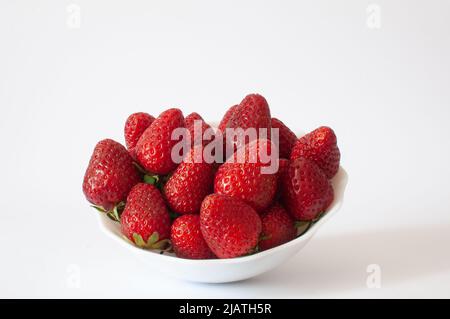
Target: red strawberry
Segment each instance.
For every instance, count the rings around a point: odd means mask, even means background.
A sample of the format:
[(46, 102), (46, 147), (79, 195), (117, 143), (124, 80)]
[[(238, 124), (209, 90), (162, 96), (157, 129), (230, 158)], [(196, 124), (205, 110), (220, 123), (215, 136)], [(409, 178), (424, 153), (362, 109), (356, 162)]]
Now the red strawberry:
[(185, 117), (185, 124), (186, 128), (193, 126), (195, 121), (203, 121), (204, 123), (204, 120), (198, 113), (194, 112), (192, 113), (191, 113)]
[(308, 158), (314, 161), (325, 173), (328, 178), (332, 178), (337, 172), (339, 168), (340, 158), (340, 152), (337, 143), (336, 135), (332, 129), (328, 127), (323, 126), (298, 139), (291, 152), (291, 159), (295, 159), (301, 157)]
[(262, 224), (262, 235), (263, 239), (259, 242), (259, 246), (260, 250), (266, 250), (278, 246), (287, 242), (295, 238), (297, 232), (292, 218), (283, 207), (277, 204), (272, 207), (266, 212), (261, 216)]
[(272, 118), (271, 121), (271, 127), (279, 129), (279, 156), (283, 158), (289, 158), (292, 148), (296, 142), (297, 138), (295, 134), (281, 121), (276, 118)]
[(124, 146), (110, 139), (106, 139), (101, 141), (96, 145), (84, 177), (83, 186), (83, 191), (88, 201), (95, 205), (100, 206), (105, 210), (111, 210), (117, 204), (125, 200), (132, 187), (140, 181), (141, 177), (133, 164), (133, 160)]
[[(270, 139), (271, 119), (270, 110), (267, 101), (263, 96), (256, 94), (251, 94), (246, 96), (235, 110), (228, 123), (227, 128), (234, 129), (243, 129), (244, 131), (235, 131), (235, 137), (228, 136), (227, 129), (224, 133), (225, 144), (227, 148), (225, 153), (226, 157), (240, 147), (250, 142), (254, 139), (252, 136), (245, 136), (245, 130), (252, 128), (256, 129), (256, 138), (265, 138)], [(259, 129), (266, 129), (266, 135), (260, 133)]]
[[(213, 137), (203, 140), (203, 136), (206, 130), (211, 129), (210, 125), (206, 123), (203, 119), (199, 114), (194, 112), (194, 113), (189, 114), (185, 119), (185, 125), (188, 130), (190, 134), (191, 142), (191, 146), (201, 144), (205, 145), (209, 143), (209, 141), (213, 139)], [(196, 132), (195, 131), (195, 121), (199, 121), (201, 122), (201, 126), (200, 135)]]
[(200, 224), (202, 233), (209, 247), (218, 258), (230, 258), (242, 256), (253, 252), (257, 244), (262, 227), (260, 218), (254, 209), (241, 200), (224, 195), (217, 194), (213, 194), (206, 197), (202, 204), (200, 212)]
[(200, 219), (199, 215), (186, 214), (177, 218), (172, 225), (171, 230), (171, 242), (175, 253), (178, 257), (190, 259), (210, 259), (215, 257), (205, 241), (201, 232), (200, 225)]
[(237, 150), (233, 156), (220, 166), (215, 176), (214, 189), (215, 193), (227, 195), (241, 199), (245, 201), (258, 211), (261, 212), (265, 209), (272, 203), (276, 193), (277, 183), (277, 171), (270, 174), (262, 169), (266, 165), (262, 163), (259, 154), (260, 149), (265, 149), (270, 155), (272, 143), (266, 140), (257, 140)]
[(299, 158), (291, 161), (288, 170), (283, 176), (282, 187), (282, 197), (283, 203), (288, 211), (295, 219), (305, 221), (313, 220), (326, 210), (333, 200), (334, 196), (332, 185), (323, 171), (311, 160), (304, 158)]
[(170, 217), (162, 196), (158, 189), (153, 185), (140, 183), (133, 187), (128, 196), (126, 205), (121, 217), (121, 231), (123, 235), (140, 247), (160, 249), (167, 241), (170, 236), (170, 230), (171, 224)]
[(184, 119), (182, 113), (179, 109), (172, 108), (163, 112), (145, 131), (139, 140), (136, 146), (136, 155), (139, 162), (143, 168), (152, 173), (164, 175), (169, 173), (175, 169), (177, 165), (172, 159), (171, 155), (172, 147), (180, 141), (176, 140), (172, 140), (171, 135), (175, 129), (184, 127)]
[(249, 94), (244, 98), (236, 109), (234, 113), (231, 117), (229, 123), (229, 127), (234, 128), (241, 128), (245, 129), (250, 128), (265, 128), (270, 130), (271, 126), (271, 121), (270, 110), (267, 102), (265, 98), (258, 94)]
[(163, 189), (169, 207), (174, 211), (181, 214), (192, 213), (199, 213), (201, 204), (205, 196), (213, 192), (214, 172), (213, 164), (207, 163), (203, 160), (203, 148), (200, 144), (191, 149), (189, 153), (168, 180)]
[(235, 106), (231, 106), (225, 114), (220, 123), (217, 129), (223, 132), (225, 131), (225, 130), (228, 126), (229, 121), (234, 114), (239, 105), (233, 105)]
[(155, 118), (147, 113), (139, 112), (138, 113), (134, 113), (129, 116), (125, 124), (124, 133), (125, 137), (126, 145), (129, 150), (133, 150), (137, 143), (139, 139), (144, 132), (151, 124)]

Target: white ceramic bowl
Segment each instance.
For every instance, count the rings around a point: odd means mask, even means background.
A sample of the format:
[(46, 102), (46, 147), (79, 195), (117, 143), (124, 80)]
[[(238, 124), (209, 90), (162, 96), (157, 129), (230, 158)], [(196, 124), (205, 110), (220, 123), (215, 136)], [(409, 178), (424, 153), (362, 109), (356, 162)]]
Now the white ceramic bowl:
[(160, 254), (160, 251), (156, 251), (140, 249), (126, 241), (121, 235), (119, 223), (112, 221), (104, 214), (99, 213), (98, 218), (101, 229), (116, 242), (125, 249), (128, 249), (145, 262), (148, 266), (175, 277), (190, 281), (208, 283), (223, 283), (237, 281), (247, 279), (259, 275), (272, 269), (278, 266), (293, 256), (304, 247), (321, 225), (328, 221), (340, 208), (343, 202), (344, 193), (347, 183), (347, 174), (341, 166), (339, 171), (332, 181), (335, 193), (335, 198), (325, 215), (316, 222), (304, 233), (299, 237), (289, 242), (277, 247), (252, 255), (243, 257), (228, 259), (198, 260), (192, 260), (179, 258), (169, 253)]

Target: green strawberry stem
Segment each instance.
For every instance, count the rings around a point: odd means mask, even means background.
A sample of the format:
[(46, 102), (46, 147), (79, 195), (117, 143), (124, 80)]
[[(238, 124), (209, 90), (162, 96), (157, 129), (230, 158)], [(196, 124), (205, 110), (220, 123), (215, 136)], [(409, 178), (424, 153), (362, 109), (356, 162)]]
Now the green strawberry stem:
[(95, 205), (91, 205), (91, 207), (92, 207), (101, 213), (107, 214), (105, 215), (114, 221), (119, 222), (120, 222), (120, 216), (123, 211), (125, 207), (125, 202), (121, 202), (116, 205), (112, 209), (108, 211), (103, 208), (103, 207)]
[(170, 239), (159, 240), (159, 236), (158, 232), (154, 232), (148, 239), (146, 243), (140, 234), (136, 234), (138, 233), (133, 233), (133, 241), (136, 246), (143, 249), (154, 249), (158, 250), (167, 251), (171, 249)]
[(149, 175), (145, 174), (143, 178), (144, 182), (148, 184), (154, 185), (156, 186), (160, 180), (158, 175)]
[(294, 225), (297, 230), (297, 237), (299, 237), (306, 233), (311, 227), (313, 224), (313, 222), (311, 221), (296, 221)]
[(170, 243), (169, 239), (164, 239), (154, 244), (152, 247), (154, 249), (165, 251), (166, 249), (170, 249)]
[(134, 165), (141, 174), (143, 174), (143, 182), (149, 184), (154, 185), (159, 188), (163, 187), (162, 186), (161, 183), (165, 183), (165, 179), (160, 177), (159, 175), (153, 174), (147, 171), (141, 166), (136, 162), (133, 162)]
[(322, 212), (318, 214), (316, 218), (310, 221), (300, 221), (302, 220), (295, 221), (294, 225), (297, 230), (298, 230), (298, 234), (297, 237), (299, 237), (307, 232), (311, 227), (313, 225), (324, 216), (326, 212)]
[(103, 207), (95, 205), (91, 205), (91, 207), (92, 207), (98, 211), (102, 213), (106, 213), (106, 211)]
[(243, 256), (247, 256), (255, 254), (259, 252), (260, 251), (259, 244), (257, 245), (253, 248), (245, 255)]

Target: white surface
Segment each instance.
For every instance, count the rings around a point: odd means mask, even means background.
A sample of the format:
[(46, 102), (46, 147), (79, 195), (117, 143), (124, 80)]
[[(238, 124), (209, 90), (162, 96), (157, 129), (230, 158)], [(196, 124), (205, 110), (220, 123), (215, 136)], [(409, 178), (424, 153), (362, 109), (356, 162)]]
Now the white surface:
[(287, 243), (259, 253), (244, 257), (227, 259), (193, 260), (178, 258), (172, 253), (161, 254), (159, 250), (147, 250), (141, 249), (123, 239), (123, 235), (120, 230), (120, 224), (113, 221), (103, 213), (97, 213), (100, 229), (122, 249), (126, 249), (133, 253), (133, 255), (143, 261), (149, 267), (156, 271), (162, 272), (169, 276), (193, 282), (206, 283), (226, 283), (239, 281), (251, 278), (260, 275), (277, 267), (296, 255), (309, 241), (321, 226), (326, 223), (329, 219), (339, 211), (343, 204), (345, 189), (348, 181), (348, 177), (344, 169), (341, 167), (338, 173), (333, 178), (332, 183), (334, 191), (334, 200), (328, 208), (327, 213), (316, 222), (308, 228), (306, 232), (301, 231), (301, 236)]
[[(450, 200), (448, 182), (450, 178), (450, 107), (450, 3), (446, 1), (376, 1), (381, 7), (381, 29), (371, 29), (366, 26), (368, 1), (222, 1), (75, 1), (82, 8), (80, 29), (71, 29), (66, 25), (68, 1), (30, 1), (0, 1), (0, 127), (2, 151), (0, 192), (2, 201), (0, 225), (0, 297), (205, 297), (220, 298), (243, 297), (450, 297)], [(250, 92), (259, 92), (269, 100), (273, 114), (295, 129), (308, 131), (322, 124), (332, 125), (338, 136), (343, 164), (349, 175), (346, 201), (339, 214), (323, 227), (300, 254), (276, 270), (247, 281), (224, 285), (193, 284), (167, 278), (137, 262), (129, 252), (118, 249), (98, 229), (95, 213), (85, 202), (81, 189), (82, 177), (94, 145), (100, 138), (109, 137), (121, 141), (123, 123), (130, 112), (144, 110), (156, 115), (166, 108), (180, 105), (186, 112), (197, 111), (210, 121), (219, 119), (228, 107)], [(369, 264), (378, 264), (381, 270), (381, 288), (367, 288), (367, 269)]]

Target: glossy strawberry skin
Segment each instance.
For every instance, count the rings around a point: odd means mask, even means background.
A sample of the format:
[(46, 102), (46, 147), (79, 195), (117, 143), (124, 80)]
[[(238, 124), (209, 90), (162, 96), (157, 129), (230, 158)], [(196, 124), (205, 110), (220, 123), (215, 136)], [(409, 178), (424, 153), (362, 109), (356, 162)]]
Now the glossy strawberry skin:
[(282, 206), (277, 203), (261, 216), (262, 224), (262, 235), (263, 239), (259, 243), (259, 247), (261, 251), (269, 249), (283, 244), (294, 239), (297, 232), (292, 218)]
[(204, 119), (198, 113), (194, 112), (192, 113), (191, 113), (185, 117), (185, 127), (188, 128), (191, 126), (193, 126), (195, 121), (203, 121), (204, 123)]
[(234, 128), (240, 128), (244, 129), (251, 128), (265, 128), (270, 130), (271, 126), (271, 118), (269, 106), (265, 98), (258, 94), (249, 94), (243, 99), (231, 117), (229, 123), (229, 127)]
[(325, 212), (334, 199), (334, 192), (331, 184), (324, 172), (311, 160), (304, 158), (299, 158), (291, 161), (287, 172), (284, 174), (282, 184), (282, 199), (284, 206), (288, 211), (296, 220), (307, 221), (311, 221), (318, 217), (320, 213)]
[(297, 140), (296, 136), (283, 122), (276, 118), (272, 118), (271, 121), (271, 125), (272, 129), (278, 129), (279, 131), (279, 154), (280, 158), (290, 158), (291, 151), (293, 147)]
[[(250, 143), (255, 137), (243, 135), (246, 130), (252, 128), (257, 130), (256, 138), (265, 138), (270, 139), (271, 119), (270, 110), (267, 102), (265, 98), (258, 94), (249, 94), (243, 99), (230, 118), (227, 125), (227, 128), (224, 133), (225, 148), (224, 150), (225, 158), (244, 145)], [(235, 137), (230, 136), (228, 129), (242, 129), (239, 131), (235, 131)], [(266, 130), (265, 134), (259, 129), (264, 129)]]
[[(242, 199), (259, 212), (261, 212), (271, 205), (275, 196), (277, 188), (277, 172), (270, 174), (264, 173), (262, 169), (263, 165), (259, 157), (259, 147), (265, 147), (270, 155), (272, 142), (265, 140), (256, 140), (236, 151), (229, 160), (219, 167), (214, 180), (214, 192), (220, 194)], [(239, 158), (245, 159), (242, 163)]]
[[(202, 144), (205, 145), (209, 143), (213, 138), (212, 136), (209, 138), (204, 140), (203, 137), (206, 130), (211, 129), (210, 125), (206, 123), (202, 117), (201, 117), (198, 113), (194, 112), (185, 117), (185, 126), (189, 132), (190, 134), (191, 142), (191, 146)], [(196, 121), (201, 121), (201, 135), (197, 134), (196, 134), (194, 125)]]
[(173, 140), (171, 138), (173, 130), (184, 127), (184, 120), (182, 112), (179, 109), (173, 108), (163, 112), (145, 131), (139, 140), (136, 146), (136, 155), (139, 162), (143, 168), (152, 173), (164, 175), (168, 174), (176, 168), (177, 164), (172, 160), (171, 153), (173, 146), (179, 142), (178, 140)]
[(171, 240), (172, 246), (176, 255), (181, 258), (194, 259), (211, 259), (215, 257), (203, 237), (200, 227), (200, 219), (199, 215), (187, 214), (177, 218), (172, 225), (171, 230)]
[(84, 177), (83, 186), (83, 191), (88, 201), (95, 205), (103, 207), (105, 210), (109, 210), (120, 202), (126, 200), (128, 194), (133, 186), (138, 183), (141, 179), (140, 175), (133, 164), (133, 160), (124, 146), (110, 139), (106, 139), (101, 141), (96, 145)]
[(147, 128), (151, 125), (155, 118), (147, 113), (141, 112), (137, 112), (139, 113), (134, 113), (129, 116), (126, 121), (124, 131), (126, 145), (129, 150), (133, 149), (136, 145), (139, 139)]
[(340, 158), (340, 151), (337, 145), (337, 139), (335, 133), (330, 127), (322, 126), (315, 130), (298, 139), (291, 152), (291, 159), (295, 159), (301, 157), (307, 158), (313, 160), (325, 173), (328, 178), (332, 178), (339, 170)]
[(260, 218), (254, 209), (241, 200), (224, 195), (217, 194), (213, 194), (206, 197), (202, 204), (200, 212), (200, 225), (202, 233), (209, 247), (218, 258), (232, 258), (242, 256), (251, 253), (255, 248), (258, 242), (262, 227)]
[(273, 201), (277, 185), (277, 180), (276, 175), (262, 174), (259, 165), (245, 163), (243, 164), (228, 164), (226, 163), (220, 166), (215, 177), (214, 188), (214, 192), (218, 194), (222, 194), (241, 199), (248, 203), (255, 209), (260, 212), (269, 206)]
[(229, 108), (222, 119), (217, 129), (223, 132), (225, 131), (225, 130), (228, 126), (230, 120), (233, 116), (235, 112), (239, 105), (237, 104), (238, 105), (234, 105)]
[(143, 183), (139, 183), (133, 187), (128, 196), (126, 205), (121, 217), (121, 231), (123, 235), (133, 242), (134, 242), (133, 234), (137, 234), (141, 236), (146, 243), (148, 239), (154, 232), (157, 232), (159, 236), (159, 240), (168, 239), (170, 236), (170, 231), (171, 223), (169, 214), (163, 198), (159, 190), (153, 185)]
[[(163, 189), (166, 200), (170, 208), (175, 212), (182, 214), (195, 213), (199, 213), (201, 204), (205, 196), (213, 192), (213, 187), (215, 170), (213, 164), (207, 163), (203, 160), (202, 152), (203, 148), (200, 144), (191, 149), (189, 153), (168, 180)], [(199, 156), (198, 160), (195, 157), (196, 152)]]

